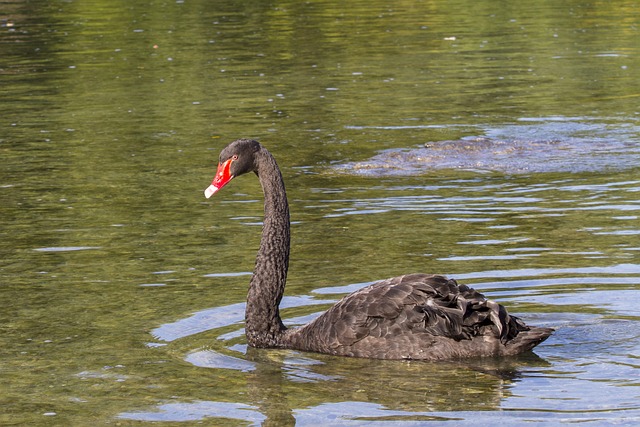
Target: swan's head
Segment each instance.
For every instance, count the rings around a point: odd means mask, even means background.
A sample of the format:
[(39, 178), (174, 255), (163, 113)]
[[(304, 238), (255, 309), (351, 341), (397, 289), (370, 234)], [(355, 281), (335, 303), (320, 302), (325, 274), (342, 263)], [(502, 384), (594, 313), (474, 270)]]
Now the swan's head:
[(256, 170), (255, 155), (262, 147), (257, 141), (246, 139), (239, 139), (226, 146), (220, 153), (219, 162), (216, 174), (211, 184), (204, 192), (206, 198), (209, 198), (233, 179), (238, 176)]

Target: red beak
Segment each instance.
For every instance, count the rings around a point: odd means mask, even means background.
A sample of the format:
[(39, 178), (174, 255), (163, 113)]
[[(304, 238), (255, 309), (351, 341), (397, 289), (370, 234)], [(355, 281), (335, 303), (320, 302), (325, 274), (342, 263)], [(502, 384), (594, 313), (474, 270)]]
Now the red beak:
[(216, 174), (210, 186), (206, 189), (204, 193), (206, 198), (209, 198), (215, 193), (223, 187), (235, 177), (230, 173), (230, 168), (233, 158), (231, 158), (223, 163), (219, 163)]

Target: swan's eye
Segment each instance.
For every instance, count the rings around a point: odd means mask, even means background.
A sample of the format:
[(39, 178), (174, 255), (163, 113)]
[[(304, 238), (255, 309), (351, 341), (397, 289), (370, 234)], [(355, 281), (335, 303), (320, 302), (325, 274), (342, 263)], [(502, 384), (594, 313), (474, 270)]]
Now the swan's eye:
[(234, 161), (238, 159), (238, 155), (236, 154), (232, 156), (232, 160), (234, 160)]

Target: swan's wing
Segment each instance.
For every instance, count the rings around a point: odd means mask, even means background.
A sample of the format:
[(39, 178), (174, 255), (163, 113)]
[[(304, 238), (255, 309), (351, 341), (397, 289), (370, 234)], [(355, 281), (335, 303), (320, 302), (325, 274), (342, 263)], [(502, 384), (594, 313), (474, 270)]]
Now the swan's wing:
[(391, 340), (409, 334), (420, 334), (425, 341), (432, 337), (446, 337), (457, 341), (468, 340), (479, 335), (490, 336), (505, 342), (517, 335), (519, 331), (529, 329), (514, 316), (509, 316), (505, 308), (494, 302), (488, 300), (481, 294), (465, 285), (459, 285), (453, 280), (440, 276), (433, 276), (421, 274), (413, 274), (388, 279), (359, 290), (344, 298), (314, 322), (313, 329), (325, 331), (325, 344), (332, 348), (350, 346), (367, 337)]

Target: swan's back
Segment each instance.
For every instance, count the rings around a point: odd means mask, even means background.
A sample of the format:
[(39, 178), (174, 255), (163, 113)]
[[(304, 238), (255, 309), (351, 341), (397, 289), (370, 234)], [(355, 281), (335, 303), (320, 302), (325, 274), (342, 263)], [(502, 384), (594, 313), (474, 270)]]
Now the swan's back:
[(285, 337), (285, 346), (302, 350), (347, 356), (387, 359), (421, 359), (434, 360), (469, 357), (480, 357), (513, 355), (529, 350), (547, 338), (554, 330), (547, 328), (528, 327), (515, 316), (510, 316), (504, 307), (495, 302), (488, 300), (480, 293), (465, 285), (459, 285), (455, 280), (436, 275), (410, 274), (381, 281), (348, 295), (314, 321), (298, 329), (289, 330)]

